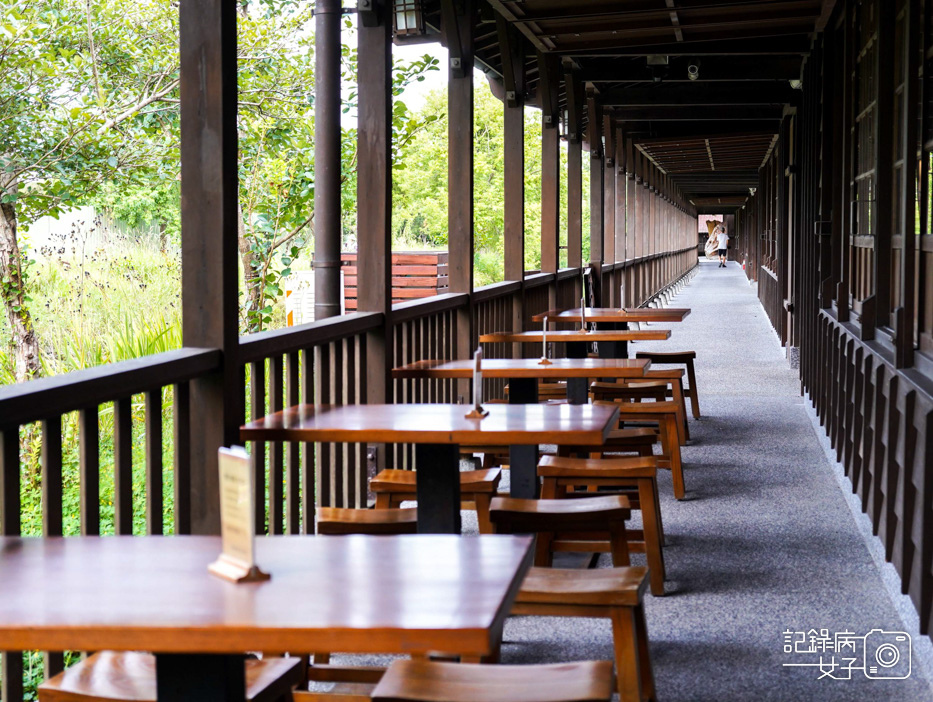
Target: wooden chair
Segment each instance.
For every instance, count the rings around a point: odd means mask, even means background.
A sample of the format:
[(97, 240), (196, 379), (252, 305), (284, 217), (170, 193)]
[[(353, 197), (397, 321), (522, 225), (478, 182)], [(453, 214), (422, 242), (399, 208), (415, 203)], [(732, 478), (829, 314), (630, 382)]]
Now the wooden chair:
[(683, 389), (683, 382), (685, 373), (685, 369), (672, 368), (668, 369), (649, 369), (645, 374), (645, 380), (634, 378), (627, 381), (629, 384), (636, 385), (642, 382), (665, 380), (671, 385), (666, 396), (681, 404), (681, 415), (685, 440), (690, 441), (689, 424), (687, 414), (686, 394)]
[[(102, 651), (90, 656), (41, 684), (38, 689), (38, 701), (45, 702), (156, 702), (155, 656), (149, 653)], [(246, 659), (246, 698), (248, 702), (288, 702), (292, 700), (293, 688), (303, 681), (302, 659), (298, 658), (267, 657), (260, 660)]]
[(440, 663), (417, 660), (400, 660), (391, 664), (372, 695), (373, 702), (609, 702), (612, 695), (612, 664), (607, 661), (581, 662), (544, 665), (486, 665)]
[[(629, 501), (623, 496), (605, 496), (565, 500), (518, 500), (498, 498), (493, 501), (490, 514), (497, 531), (504, 533), (535, 533), (537, 542), (536, 563), (524, 580), (511, 613), (517, 615), (609, 618), (612, 622), (618, 685), (621, 702), (638, 702), (655, 698), (654, 683), (642, 600), (648, 584), (648, 568), (629, 566), (627, 547), (624, 557), (619, 557), (621, 535), (616, 526)], [(614, 568), (580, 569), (557, 569), (541, 567), (542, 536), (547, 538), (555, 528), (562, 532), (584, 530), (579, 536), (593, 538), (608, 531), (617, 540), (612, 546)], [(555, 509), (561, 502), (569, 507), (565, 512)]]
[(564, 498), (575, 488), (582, 487), (590, 491), (579, 495), (588, 496), (602, 488), (627, 489), (633, 490), (634, 494), (627, 494), (631, 507), (642, 511), (643, 530), (627, 530), (629, 552), (645, 552), (650, 571), (651, 593), (656, 596), (664, 595), (665, 569), (663, 555), (663, 530), (656, 481), (657, 459), (653, 457), (638, 457), (607, 459), (590, 459), (544, 456), (538, 465), (538, 475), (543, 478), (542, 498)]
[[(567, 394), (567, 387), (566, 382), (546, 382), (539, 379), (538, 386), (538, 398), (539, 402), (544, 402), (562, 400), (566, 400)], [(507, 384), (504, 389), (505, 397), (508, 398), (509, 394), (509, 387)]]
[(317, 534), (325, 535), (368, 534), (372, 535), (417, 534), (417, 510), (413, 508), (399, 509), (387, 509), (383, 508), (367, 509), (320, 507), (317, 511)]
[[(564, 542), (563, 550), (590, 552), (610, 551), (614, 566), (630, 565), (625, 522), (630, 516), (631, 510), (628, 497), (620, 495), (605, 495), (571, 500), (551, 499), (527, 499), (499, 497), (493, 499), (490, 508), (490, 519), (497, 533), (523, 534), (536, 533), (535, 565), (544, 567), (553, 564), (552, 544), (556, 541)], [(581, 545), (574, 549), (576, 543)]]
[(678, 379), (633, 379), (615, 383), (597, 382), (591, 383), (590, 394), (594, 401), (604, 401), (643, 402), (647, 400), (660, 401), (666, 401), (668, 396), (672, 396), (676, 407), (678, 439), (679, 444), (684, 445), (689, 437), (684, 400)]
[(562, 445), (557, 447), (557, 456), (569, 457), (588, 453), (590, 458), (599, 458), (607, 454), (626, 454), (630, 453), (645, 457), (653, 456), (653, 446), (659, 442), (658, 431), (652, 428), (637, 428), (615, 429), (611, 430), (604, 445), (596, 447), (583, 447)]
[[(460, 476), (460, 487), (463, 508), (476, 508), (480, 533), (492, 533), (492, 527), (489, 521), (489, 502), (497, 494), (501, 476), (501, 469), (494, 468), (470, 471), (461, 471)], [(378, 473), (370, 482), (370, 488), (376, 496), (376, 509), (390, 509), (398, 506), (404, 501), (416, 500), (416, 473), (412, 471), (393, 469), (386, 469)]]
[(686, 351), (682, 352), (636, 352), (636, 359), (649, 359), (653, 365), (658, 364), (684, 365), (686, 370), (689, 383), (689, 387), (683, 387), (684, 394), (690, 397), (693, 417), (700, 418), (700, 412), (694, 362), (696, 351)]
[(652, 402), (645, 403), (597, 401), (593, 404), (612, 404), (620, 409), (620, 424), (627, 422), (649, 422), (657, 424), (663, 452), (659, 458), (658, 467), (671, 470), (673, 478), (673, 490), (676, 499), (681, 500), (685, 498), (685, 487), (678, 429), (677, 411), (679, 407), (675, 401)]

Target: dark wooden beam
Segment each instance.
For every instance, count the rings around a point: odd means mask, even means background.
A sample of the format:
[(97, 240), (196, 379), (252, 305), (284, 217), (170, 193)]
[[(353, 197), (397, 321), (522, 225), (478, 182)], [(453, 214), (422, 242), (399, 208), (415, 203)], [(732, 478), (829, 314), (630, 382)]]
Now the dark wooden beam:
[(616, 116), (622, 121), (637, 120), (681, 121), (690, 122), (694, 121), (743, 120), (780, 119), (784, 110), (779, 106), (744, 105), (732, 106), (719, 105), (679, 106), (668, 106), (656, 107), (617, 107), (615, 111)]
[[(801, 56), (754, 56), (738, 61), (731, 57), (707, 56), (700, 60), (695, 57), (671, 56), (663, 78), (663, 84), (690, 82), (687, 67), (692, 64), (699, 64), (699, 77), (695, 82), (700, 84), (723, 81), (751, 81), (800, 79), (802, 60)], [(657, 75), (642, 57), (627, 57), (618, 59), (582, 60), (580, 70), (582, 79), (593, 83), (608, 82), (629, 83), (636, 82), (657, 83)]]
[(645, 106), (681, 106), (696, 105), (700, 106), (725, 105), (781, 105), (795, 103), (800, 97), (800, 91), (792, 89), (787, 81), (761, 81), (759, 82), (721, 83), (705, 84), (697, 83), (666, 83), (605, 90), (600, 93), (600, 99), (603, 105), (632, 107)]
[(560, 64), (558, 55), (537, 52), (538, 80), (538, 105), (541, 109), (543, 114), (543, 122), (544, 126), (558, 125), (560, 102)]
[(202, 0), (182, 3), (179, 12), (180, 56), (180, 113), (182, 276), (183, 336), (184, 346), (218, 348), (222, 353), (221, 369), (190, 382), (191, 531), (196, 534), (220, 534), (217, 449), (239, 442), (239, 426), (244, 419), (242, 382), (237, 364), (239, 302), (238, 298), (237, 69), (237, 6), (225, 0)]
[(512, 107), (523, 104), (526, 90), (524, 45), (521, 37), (515, 29), (500, 15), (496, 15), (497, 36), (500, 52), (503, 80), (506, 93), (505, 102), (507, 106)]
[(460, 17), (457, 11), (457, 0), (440, 0), (442, 24), (442, 35), (448, 50), (449, 71), (452, 77), (461, 78), (468, 72), (472, 72), (472, 56), (465, 55), (462, 39), (462, 35), (464, 28), (460, 26)]
[(568, 116), (567, 134), (569, 142), (581, 141), (583, 136), (583, 115), (585, 108), (585, 96), (583, 82), (580, 77), (579, 72), (575, 70), (571, 62), (565, 63), (564, 80)]
[(811, 46), (809, 35), (795, 34), (788, 36), (768, 36), (749, 39), (739, 39), (724, 41), (720, 38), (696, 40), (687, 40), (680, 42), (646, 44), (639, 46), (591, 47), (583, 45), (576, 47), (565, 47), (561, 49), (561, 55), (569, 57), (597, 57), (618, 58), (622, 56), (646, 56), (655, 54), (673, 56), (735, 56), (739, 55), (756, 56), (805, 55), (809, 53)]

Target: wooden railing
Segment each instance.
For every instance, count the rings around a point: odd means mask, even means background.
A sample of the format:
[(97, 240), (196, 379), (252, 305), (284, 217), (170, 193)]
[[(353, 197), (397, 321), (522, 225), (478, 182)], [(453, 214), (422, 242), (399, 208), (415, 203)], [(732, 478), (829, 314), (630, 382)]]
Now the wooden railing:
[[(188, 348), (0, 389), (0, 534), (87, 535), (173, 532), (191, 533), (191, 422), (190, 383), (217, 375), (224, 362), (218, 349)], [(367, 401), (367, 338), (388, 328), (386, 368), (428, 358), (455, 359), (461, 334), (471, 334), (474, 349), (480, 333), (526, 327), (531, 316), (551, 308), (577, 306), (580, 293), (580, 269), (566, 269), (559, 272), (530, 275), (522, 282), (504, 282), (475, 290), (472, 295), (451, 293), (393, 305), (390, 321), (380, 313), (355, 313), (319, 322), (240, 337), (235, 362), (241, 381), (243, 421), (301, 402), (332, 404), (360, 403)], [(367, 502), (367, 477), (374, 464), (363, 445), (272, 442), (251, 449), (256, 489), (255, 529), (258, 534), (311, 533), (317, 505), (362, 506)], [(392, 381), (390, 402), (457, 402), (466, 390), (454, 380)], [(659, 255), (611, 265), (612, 284), (621, 290), (629, 276), (650, 281), (649, 269), (680, 272), (685, 264), (674, 251), (667, 265)], [(2, 702), (22, 702), (22, 653), (5, 652), (1, 658)], [(41, 485), (41, 524), (23, 524), (23, 476)], [(484, 349), (488, 358), (540, 353), (539, 349), (499, 344)], [(414, 467), (411, 447), (395, 446), (387, 455), (384, 463), (404, 468)], [(41, 476), (22, 470), (21, 447), (28, 444), (41, 456)], [(64, 666), (61, 652), (45, 655), (45, 674), (55, 674)], [(102, 439), (113, 444), (113, 471), (102, 471)], [(487, 397), (502, 397), (503, 382), (489, 380), (485, 389)], [(113, 480), (113, 505), (102, 504), (102, 482)], [(142, 436), (142, 450), (134, 456), (135, 436)], [(172, 466), (162, 463), (171, 455)]]

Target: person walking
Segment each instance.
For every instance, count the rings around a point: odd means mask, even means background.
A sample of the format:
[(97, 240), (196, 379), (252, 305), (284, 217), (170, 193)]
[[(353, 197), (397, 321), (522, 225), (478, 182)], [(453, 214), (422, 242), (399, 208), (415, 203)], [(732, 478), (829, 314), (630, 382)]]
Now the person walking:
[(720, 224), (714, 231), (717, 243), (720, 262), (719, 267), (726, 267), (726, 263), (728, 254), (728, 245), (729, 237), (724, 227)]

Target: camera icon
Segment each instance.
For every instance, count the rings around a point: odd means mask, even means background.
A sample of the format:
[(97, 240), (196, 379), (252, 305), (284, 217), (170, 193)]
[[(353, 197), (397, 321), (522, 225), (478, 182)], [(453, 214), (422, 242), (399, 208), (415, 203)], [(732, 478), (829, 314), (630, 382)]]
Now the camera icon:
[(878, 629), (874, 629), (865, 634), (864, 653), (864, 673), (867, 678), (874, 679), (907, 679), (911, 673), (911, 639), (908, 633), (885, 631)]

